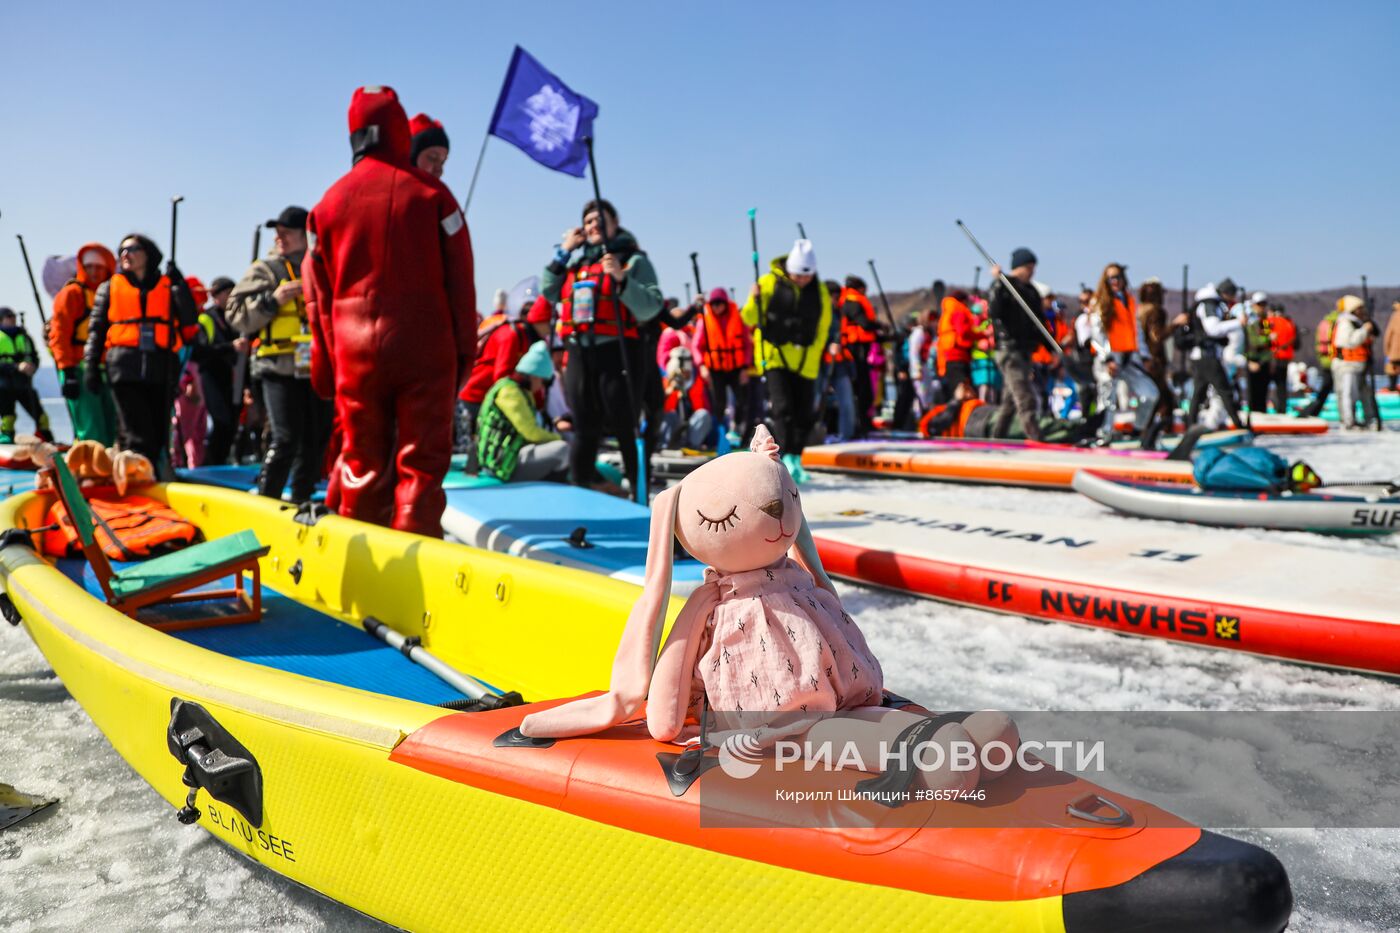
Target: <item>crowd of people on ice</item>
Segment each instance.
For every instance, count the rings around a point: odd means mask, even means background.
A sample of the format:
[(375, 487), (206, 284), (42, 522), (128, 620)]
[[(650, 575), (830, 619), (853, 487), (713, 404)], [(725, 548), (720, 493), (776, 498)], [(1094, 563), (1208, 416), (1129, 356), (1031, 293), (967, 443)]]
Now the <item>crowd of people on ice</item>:
[[(357, 89), (348, 111), (353, 166), (310, 211), (291, 205), (267, 222), (275, 245), (237, 278), (185, 276), (143, 233), (78, 248), (70, 279), (57, 293), (45, 335), (76, 436), (144, 454), (165, 477), (174, 467), (258, 462), (258, 491), (304, 503), (327, 477), (326, 505), (350, 516), (436, 536), (454, 451), (465, 455), (465, 469), (502, 481), (555, 480), (616, 492), (640, 482), (638, 449), (725, 450), (746, 445), (758, 423), (768, 423), (795, 478), (802, 481), (801, 453), (808, 444), (864, 438), (879, 430), (1101, 444), (1131, 434), (1149, 449), (1172, 424), (1179, 397), (1190, 399), (1185, 421), (1248, 426), (1248, 412), (1287, 411), (1289, 393), (1308, 385), (1314, 415), (1335, 391), (1344, 427), (1380, 424), (1371, 378), (1373, 360), (1383, 354), (1392, 391), (1400, 374), (1400, 313), (1392, 314), (1384, 337), (1365, 300), (1345, 295), (1313, 334), (1318, 368), (1309, 374), (1298, 353), (1304, 335), (1279, 303), (1260, 291), (1246, 296), (1229, 278), (1196, 290), (1191, 306), (1169, 311), (1158, 278), (1131, 287), (1124, 264), (1110, 262), (1074, 307), (1036, 278), (1037, 256), (1018, 248), (985, 291), (933, 284), (928, 304), (897, 322), (860, 276), (822, 278), (813, 242), (801, 238), (741, 295), (716, 287), (687, 304), (665, 296), (642, 242), (609, 201), (589, 201), (544, 259), (537, 287), (513, 294), (497, 289), (491, 309), (478, 315), (470, 235), (458, 202), (440, 178), (451, 148), (444, 126), (421, 113), (410, 121), (390, 87)], [(31, 381), (39, 362), (37, 345), (8, 309), (0, 309), (0, 441), (14, 440), (17, 404), (30, 414), (41, 437), (50, 429)], [(600, 473), (599, 453), (611, 438), (622, 461), (621, 475)]]

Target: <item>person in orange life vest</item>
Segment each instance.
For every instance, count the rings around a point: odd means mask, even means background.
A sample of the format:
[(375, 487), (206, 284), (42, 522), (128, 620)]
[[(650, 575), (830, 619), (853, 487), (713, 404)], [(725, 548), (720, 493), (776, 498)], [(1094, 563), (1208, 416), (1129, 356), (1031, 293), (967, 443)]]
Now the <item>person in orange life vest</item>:
[(666, 449), (706, 447), (714, 426), (714, 418), (709, 408), (709, 398), (703, 382), (698, 376), (688, 347), (678, 345), (672, 349), (663, 380), (664, 398), (659, 435), (661, 448)]
[(874, 309), (867, 295), (867, 284), (858, 276), (848, 275), (836, 305), (840, 320), (839, 337), (841, 344), (850, 355), (852, 364), (852, 383), (855, 397), (856, 423), (853, 434), (845, 437), (863, 437), (869, 432), (874, 398), (870, 358), (872, 346), (880, 339), (881, 331)]
[(1338, 303), (1340, 309), (1333, 337), (1334, 358), (1331, 369), (1337, 392), (1337, 408), (1344, 431), (1358, 429), (1355, 414), (1355, 406), (1362, 393), (1362, 382), (1371, 363), (1370, 350), (1378, 330), (1370, 320), (1365, 303), (1355, 295), (1345, 295)]
[(702, 313), (697, 319), (691, 346), (692, 360), (698, 360), (701, 378), (710, 391), (712, 410), (722, 419), (732, 397), (734, 415), (729, 430), (736, 436), (731, 439), (731, 445), (737, 447), (747, 440), (751, 427), (751, 419), (748, 388), (751, 377), (749, 370), (753, 363), (752, 333), (743, 321), (737, 305), (731, 301), (725, 289), (717, 286), (709, 294)]
[[(571, 483), (591, 487), (605, 483), (596, 468), (597, 449), (605, 433), (617, 438), (627, 477), (635, 484), (638, 466), (635, 440), (638, 420), (654, 362), (645, 352), (638, 325), (660, 315), (664, 303), (653, 266), (630, 232), (620, 227), (616, 208), (607, 201), (586, 203), (581, 213), (582, 225), (565, 231), (551, 261), (541, 274), (541, 293), (550, 301), (561, 301), (560, 332), (569, 353), (562, 380), (573, 418), (574, 440), (571, 451)], [(625, 351), (627, 377), (622, 371)]]
[(311, 382), (312, 339), (301, 271), (307, 250), (307, 210), (294, 205), (284, 208), (276, 218), (267, 220), (264, 226), (274, 231), (274, 249), (250, 265), (229, 296), (225, 315), (230, 326), (248, 339), (258, 340), (250, 361), (250, 371), (260, 390), (272, 434), (257, 483), (259, 494), (280, 500), (290, 478), (292, 502), (309, 502), (323, 473), (325, 452), (332, 428), (333, 406), (314, 392)]
[(183, 330), (197, 328), (197, 311), (182, 274), (171, 262), (163, 276), (159, 270), (162, 254), (151, 240), (140, 234), (130, 234), (120, 242), (118, 273), (96, 289), (84, 354), (83, 380), (88, 391), (95, 394), (103, 390), (103, 359), (118, 415), (117, 447), (145, 455), (156, 467), (159, 476), (172, 477), (167, 454), (169, 443), (173, 397), (180, 367), (178, 353), (184, 343)]
[(311, 381), (318, 395), (334, 399), (342, 440), (326, 500), (344, 515), (438, 538), (446, 502), (441, 483), (450, 466), (454, 403), (476, 353), (477, 317), (470, 234), (455, 198), (439, 180), (410, 166), (409, 123), (393, 89), (372, 85), (355, 91), (347, 114), (354, 166), (325, 193), (308, 218), (308, 231), (314, 238), (303, 265), (308, 315), (312, 329)]
[[(816, 411), (819, 419), (828, 423), (828, 442), (838, 442), (852, 438), (859, 427), (855, 389), (855, 371), (854, 352), (843, 342), (838, 318), (834, 317), (821, 360), (821, 367), (815, 389)], [(841, 305), (844, 287), (834, 280), (827, 280), (823, 283), (828, 293), (834, 315)], [(829, 404), (834, 404), (836, 419), (833, 435), (829, 417)], [(831, 399), (827, 398), (829, 388)]]
[(1285, 306), (1275, 301), (1270, 306), (1270, 315), (1266, 318), (1273, 352), (1273, 363), (1270, 374), (1273, 385), (1273, 398), (1275, 409), (1278, 413), (1286, 413), (1289, 393), (1289, 369), (1295, 358), (1300, 342), (1297, 327), (1288, 315)]
[(1137, 394), (1134, 390), (1143, 386), (1129, 386), (1130, 365), (1138, 348), (1137, 329), (1137, 306), (1123, 264), (1110, 262), (1104, 269), (1092, 299), (1090, 317), (1092, 344), (1095, 350), (1094, 369), (1098, 392), (1096, 411), (1106, 412), (1104, 422), (1107, 430), (1112, 431), (1113, 412), (1129, 408), (1131, 396)]
[(919, 422), (919, 435), (928, 438), (960, 438), (972, 436), (967, 430), (969, 420), (978, 409), (984, 413), (978, 418), (986, 422), (995, 412), (995, 406), (989, 405), (978, 398), (970, 378), (956, 384), (952, 390), (952, 396), (949, 402), (931, 406)]
[(976, 342), (976, 323), (968, 304), (969, 296), (965, 290), (956, 288), (948, 292), (943, 299), (938, 320), (936, 362), (940, 383), (939, 400), (945, 402), (950, 401), (957, 386), (971, 379), (972, 352)]
[(411, 135), (410, 160), (414, 167), (438, 180), (442, 177), (449, 154), (449, 140), (442, 123), (420, 112), (409, 121), (409, 130)]
[(111, 277), (117, 266), (117, 259), (107, 247), (99, 243), (86, 243), (77, 252), (78, 265), (74, 276), (55, 294), (47, 336), (47, 341), (60, 376), (61, 388), (76, 440), (92, 439), (110, 447), (116, 438), (117, 418), (110, 390), (104, 383), (98, 393), (90, 393), (84, 385), (84, 347), (88, 335), (90, 316), (97, 288)]

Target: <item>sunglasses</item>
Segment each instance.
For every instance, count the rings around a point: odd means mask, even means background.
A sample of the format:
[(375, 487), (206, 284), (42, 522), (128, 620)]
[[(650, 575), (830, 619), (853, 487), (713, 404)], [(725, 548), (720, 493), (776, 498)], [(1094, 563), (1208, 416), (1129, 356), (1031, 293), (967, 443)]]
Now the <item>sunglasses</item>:
[(144, 248), (136, 243), (131, 245), (124, 245), (120, 247), (119, 254), (124, 255), (135, 253), (144, 253)]

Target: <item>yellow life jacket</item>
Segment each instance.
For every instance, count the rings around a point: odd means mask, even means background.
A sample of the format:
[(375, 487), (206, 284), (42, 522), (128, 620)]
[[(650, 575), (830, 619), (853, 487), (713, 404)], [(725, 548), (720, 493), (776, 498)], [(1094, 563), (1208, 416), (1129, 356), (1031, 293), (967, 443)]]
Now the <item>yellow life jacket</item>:
[[(296, 352), (298, 343), (309, 345), (312, 339), (308, 329), (304, 298), (299, 295), (279, 306), (273, 319), (260, 333), (256, 357), (262, 358)], [(275, 287), (289, 281), (299, 281), (300, 277), (290, 262), (284, 258), (279, 257), (279, 261), (264, 260), (277, 278)], [(278, 261), (285, 270), (278, 268)]]

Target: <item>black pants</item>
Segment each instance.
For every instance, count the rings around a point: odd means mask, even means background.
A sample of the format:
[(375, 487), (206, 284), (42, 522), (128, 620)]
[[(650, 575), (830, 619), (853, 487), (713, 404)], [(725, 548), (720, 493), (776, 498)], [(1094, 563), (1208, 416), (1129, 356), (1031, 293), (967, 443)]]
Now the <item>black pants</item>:
[(1278, 414), (1287, 414), (1288, 408), (1288, 379), (1289, 361), (1276, 359), (1271, 363), (1269, 368), (1272, 385), (1272, 398), (1275, 409)]
[(16, 413), (16, 403), (34, 420), (35, 431), (48, 431), (48, 422), (40, 398), (28, 377), (14, 376), (0, 380), (0, 416), (13, 419)]
[(1258, 370), (1248, 370), (1246, 377), (1248, 405), (1252, 413), (1266, 413), (1268, 403), (1268, 390), (1271, 379), (1270, 363), (1261, 363)]
[[(729, 398), (732, 394), (734, 410), (733, 431), (743, 439), (747, 438), (750, 430), (749, 399), (749, 386), (740, 383), (741, 370), (720, 371), (711, 369), (710, 374), (710, 383), (712, 410), (718, 421), (722, 421)], [(722, 424), (720, 430), (724, 430)]]
[(111, 387), (118, 418), (117, 447), (139, 453), (148, 458), (159, 473), (166, 456), (171, 430), (174, 395), (172, 383), (162, 382), (112, 382)]
[(897, 374), (896, 381), (896, 392), (893, 416), (893, 427), (899, 431), (912, 430), (915, 426), (912, 416), (913, 407), (916, 397), (914, 383), (907, 371), (902, 371)]
[(564, 389), (573, 416), (574, 438), (570, 453), (569, 481), (576, 485), (588, 486), (602, 481), (595, 467), (598, 449), (603, 436), (616, 437), (629, 482), (636, 484), (638, 464), (636, 448), (636, 429), (645, 390), (640, 341), (627, 340), (627, 368), (633, 382), (631, 391), (623, 373), (621, 352), (617, 340), (590, 346), (571, 343), (564, 375)]
[(1319, 415), (1323, 408), (1334, 387), (1333, 377), (1330, 368), (1322, 368), (1319, 386), (1312, 402), (1302, 411), (1302, 415), (1312, 417)]
[(871, 428), (872, 412), (874, 401), (874, 389), (872, 384), (869, 358), (871, 343), (857, 343), (849, 346), (854, 365), (854, 372), (852, 385), (856, 411), (855, 437), (860, 438), (866, 436)]
[(1191, 361), (1193, 388), (1186, 420), (1188, 426), (1193, 426), (1197, 423), (1200, 409), (1206, 398), (1209, 389), (1213, 387), (1221, 398), (1232, 424), (1237, 428), (1243, 428), (1234, 393), (1234, 388), (1227, 377), (1222, 364), (1218, 358), (1212, 355), (1204, 355), (1199, 359)]
[(263, 396), (270, 424), (272, 437), (258, 482), (258, 490), (261, 495), (280, 499), (290, 475), (292, 500), (298, 503), (309, 501), (322, 474), (324, 457), (333, 419), (332, 403), (317, 396), (312, 389), (310, 380), (265, 372), (261, 379)]
[(798, 373), (784, 369), (769, 369), (766, 376), (774, 435), (782, 454), (801, 455), (814, 420), (813, 400), (814, 380), (807, 379)]
[(960, 361), (950, 360), (945, 362), (944, 374), (940, 378), (939, 404), (946, 404), (952, 401), (956, 387), (963, 382), (971, 383), (970, 361)]
[(201, 388), (211, 425), (204, 444), (204, 464), (209, 465), (222, 465), (228, 462), (231, 448), (237, 426), (239, 407), (233, 397), (233, 368), (210, 361), (205, 361), (199, 367)]

